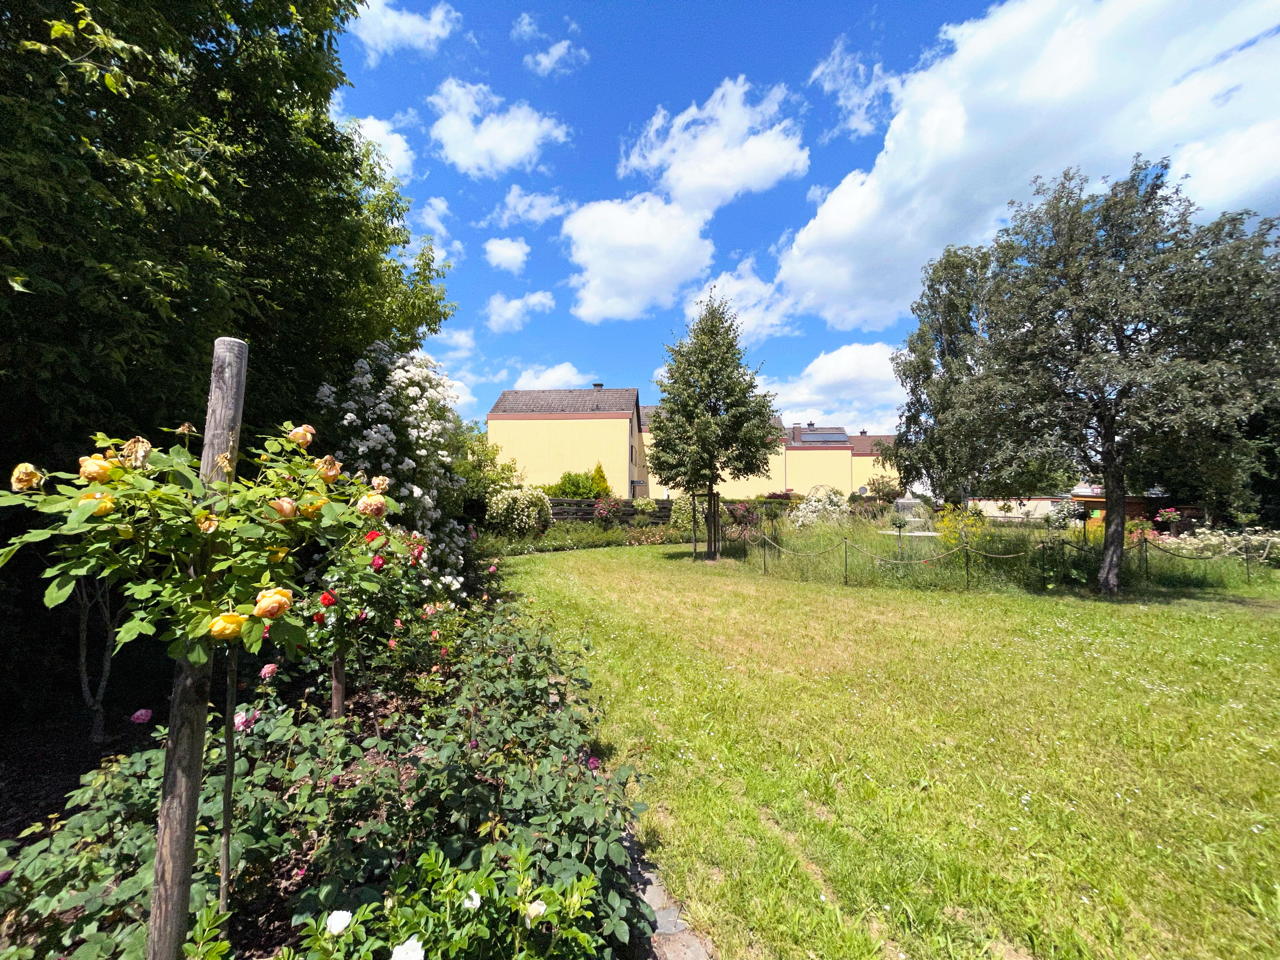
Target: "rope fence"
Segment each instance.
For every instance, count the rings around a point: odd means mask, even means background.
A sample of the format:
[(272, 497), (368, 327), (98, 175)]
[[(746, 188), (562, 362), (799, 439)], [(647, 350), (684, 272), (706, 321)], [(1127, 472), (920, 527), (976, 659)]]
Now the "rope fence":
[[(814, 550), (799, 550), (786, 546), (773, 536), (758, 528), (750, 528), (730, 534), (729, 539), (744, 542), (744, 548), (759, 547), (764, 574), (769, 574), (771, 552), (776, 573), (783, 558), (791, 558), (803, 564), (817, 561), (843, 551), (843, 568), (839, 575), (846, 586), (850, 581), (850, 551), (870, 560), (872, 570), (880, 570), (882, 565), (903, 569), (933, 565), (962, 553), (965, 588), (971, 589), (974, 579), (974, 559), (1005, 561), (1027, 558), (1030, 564), (1022, 573), (1036, 575), (1044, 588), (1052, 582), (1064, 582), (1065, 577), (1084, 582), (1078, 564), (1087, 564), (1096, 557), (1100, 563), (1103, 547), (1098, 544), (1078, 544), (1063, 536), (1042, 540), (1022, 551), (1000, 552), (980, 549), (963, 538), (958, 546), (923, 557), (903, 557), (900, 538), (898, 556), (886, 556), (864, 547), (846, 536), (827, 547)], [(1266, 541), (1260, 554), (1254, 553), (1247, 542), (1238, 550), (1215, 555), (1177, 551), (1144, 537), (1122, 545), (1122, 556), (1138, 551), (1138, 572), (1143, 581), (1152, 582), (1149, 547), (1179, 560), (1204, 561), (1243, 560), (1246, 580), (1251, 583), (1254, 563), (1265, 563), (1280, 539), (1271, 538)], [(1064, 550), (1070, 548), (1081, 560), (1074, 564), (1065, 559)], [(804, 570), (806, 580), (811, 570)]]

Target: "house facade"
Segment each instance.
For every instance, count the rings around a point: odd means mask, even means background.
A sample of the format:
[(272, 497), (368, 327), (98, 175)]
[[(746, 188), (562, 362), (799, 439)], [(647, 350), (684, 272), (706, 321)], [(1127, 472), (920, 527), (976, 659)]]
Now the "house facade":
[(499, 447), (503, 457), (515, 460), (529, 485), (555, 484), (566, 471), (589, 472), (600, 462), (615, 496), (626, 498), (651, 496), (645, 444), (642, 438), (638, 392), (635, 388), (607, 388), (598, 383), (587, 389), (533, 390), (505, 390), (497, 399), (486, 418), (489, 439)]

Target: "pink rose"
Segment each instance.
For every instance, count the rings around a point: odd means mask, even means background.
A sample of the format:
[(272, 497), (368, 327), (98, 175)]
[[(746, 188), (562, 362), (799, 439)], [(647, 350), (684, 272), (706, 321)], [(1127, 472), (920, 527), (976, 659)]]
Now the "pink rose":
[(246, 732), (252, 728), (261, 715), (260, 710), (252, 709), (254, 710), (237, 712), (234, 717), (234, 729), (238, 732)]
[(151, 722), (153, 713), (150, 709), (143, 708), (138, 710), (131, 715), (130, 722), (137, 724), (145, 724)]
[(262, 680), (270, 680), (276, 673), (278, 669), (278, 665), (274, 663), (268, 663), (261, 668), (259, 676)]
[(371, 560), (370, 565), (374, 571), (380, 571), (385, 566), (386, 562), (385, 558), (381, 555), (375, 555)]
[(488, 569), (488, 573), (493, 574), (497, 572), (497, 565), (491, 565)]

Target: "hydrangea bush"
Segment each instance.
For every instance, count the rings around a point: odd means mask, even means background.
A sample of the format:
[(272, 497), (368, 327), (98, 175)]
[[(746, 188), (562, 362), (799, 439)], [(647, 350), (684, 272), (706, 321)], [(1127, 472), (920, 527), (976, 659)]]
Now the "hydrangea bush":
[(398, 520), (420, 535), (426, 547), (420, 572), (428, 587), (461, 593), (466, 573), (468, 534), (459, 520), (464, 480), (454, 469), (454, 460), (466, 454), (466, 430), (451, 406), (457, 401), (456, 391), (438, 362), (422, 351), (400, 354), (378, 341), (354, 364), (351, 377), (343, 383), (321, 385), (317, 398), (322, 410), (332, 422), (338, 457), (352, 470), (370, 474), (387, 474), (397, 478), (393, 493), (403, 506)]
[(524, 537), (545, 531), (552, 523), (551, 501), (543, 490), (531, 488), (513, 488), (496, 493), (489, 501), (486, 518), (489, 527), (497, 533), (510, 537)]
[(1243, 559), (1247, 554), (1250, 560), (1280, 567), (1280, 531), (1271, 530), (1261, 527), (1248, 527), (1241, 530), (1232, 530), (1201, 528), (1190, 531), (1167, 541), (1169, 545), (1180, 551), (1206, 557), (1235, 557)]

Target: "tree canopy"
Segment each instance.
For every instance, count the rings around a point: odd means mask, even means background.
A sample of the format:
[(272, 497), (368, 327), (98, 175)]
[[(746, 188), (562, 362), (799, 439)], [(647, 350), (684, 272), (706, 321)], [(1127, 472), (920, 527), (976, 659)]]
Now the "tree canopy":
[(1261, 445), (1250, 440), (1246, 430), (1280, 381), (1276, 326), (1280, 297), (1277, 221), (1240, 210), (1205, 223), (1163, 164), (1136, 159), (1127, 176), (1093, 191), (1081, 172), (1071, 169), (1052, 182), (1036, 181), (1033, 202), (1014, 205), (1009, 222), (989, 248), (951, 248), (925, 270), (925, 290), (913, 308), (920, 325), (894, 363), (908, 395), (891, 458), (907, 481), (926, 479), (941, 496), (1028, 494), (1069, 476), (1100, 480), (1106, 489), (1107, 513), (1099, 586), (1108, 593), (1118, 589), (1126, 491), (1159, 483), (1199, 492), (1219, 510), (1245, 505), (1250, 475), (1258, 470)]

